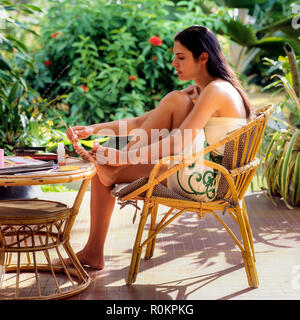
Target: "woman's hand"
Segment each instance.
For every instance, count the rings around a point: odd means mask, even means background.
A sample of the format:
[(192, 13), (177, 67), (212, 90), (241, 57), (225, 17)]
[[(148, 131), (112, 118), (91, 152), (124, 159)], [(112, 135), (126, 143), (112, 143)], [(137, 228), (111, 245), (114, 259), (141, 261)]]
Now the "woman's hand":
[(194, 105), (199, 96), (201, 92), (201, 89), (196, 85), (191, 85), (186, 88), (180, 91), (186, 93), (191, 99)]
[(72, 143), (78, 140), (79, 139), (83, 139), (88, 137), (94, 134), (94, 129), (90, 126), (73, 126), (75, 127), (68, 128), (66, 132), (66, 134), (68, 138)]

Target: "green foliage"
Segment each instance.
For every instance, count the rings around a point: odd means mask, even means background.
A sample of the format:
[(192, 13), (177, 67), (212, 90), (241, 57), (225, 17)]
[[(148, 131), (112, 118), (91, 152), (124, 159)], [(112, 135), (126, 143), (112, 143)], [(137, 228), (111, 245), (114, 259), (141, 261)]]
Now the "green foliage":
[[(292, 79), (288, 59), (284, 57), (280, 57), (276, 62), (270, 59), (265, 59), (266, 63), (270, 68), (270, 74), (277, 70), (277, 74), (273, 75), (272, 78), (276, 77), (276, 81), (273, 81), (271, 85), (266, 86), (265, 90), (279, 86), (284, 89), (287, 95), (286, 100), (280, 103), (277, 107), (276, 113), (272, 117), (268, 127), (266, 131), (265, 138), (268, 142), (263, 151), (264, 159), (263, 166), (265, 179), (266, 179), (270, 196), (275, 195), (280, 195), (288, 208), (292, 208), (300, 205), (300, 100), (293, 88)], [(299, 59), (296, 64), (299, 65)]]
[[(263, 91), (276, 88), (275, 92), (273, 94), (284, 90), (286, 93), (286, 99), (279, 104), (277, 110), (278, 108), (277, 116), (283, 120), (291, 126), (296, 128), (300, 128), (300, 105), (299, 98), (295, 92), (293, 88), (292, 74), (291, 73), (289, 62), (287, 57), (279, 56), (278, 60), (274, 60), (264, 57), (264, 64), (270, 68), (266, 74), (271, 79), (276, 79), (268, 85), (263, 88)], [(300, 59), (297, 60), (298, 70), (300, 69)], [(274, 74), (275, 70), (277, 72)]]
[(27, 27), (17, 21), (16, 12), (24, 14), (30, 13), (34, 10), (25, 5), (17, 6), (8, 1), (0, 1), (0, 8), (2, 16), (1, 22), (0, 45), (0, 135), (0, 146), (9, 151), (15, 146), (23, 144), (30, 125), (34, 125), (31, 121), (32, 108), (28, 108), (35, 97), (34, 91), (30, 89), (23, 76), (22, 71), (17, 65), (16, 61), (20, 60), (31, 69), (32, 67), (32, 61), (28, 54), (28, 48), (17, 37), (17, 31), (21, 29), (29, 31)]
[[(173, 2), (152, 0), (147, 1), (127, 0), (122, 2), (98, 0), (69, 0), (64, 2), (50, 1), (50, 7), (41, 27), (40, 46), (35, 55), (37, 73), (28, 74), (27, 78), (34, 88), (49, 99), (60, 94), (67, 94), (63, 102), (71, 108), (65, 112), (64, 121), (70, 125), (79, 124), (88, 124), (118, 119), (138, 116), (155, 107), (161, 98), (169, 92), (187, 86), (187, 83), (180, 82), (171, 65), (173, 57), (172, 49), (173, 45), (173, 38), (176, 32), (194, 23), (207, 25), (209, 27), (222, 27), (215, 15), (209, 17), (196, 5), (197, 1), (180, 1), (175, 9)], [(159, 36), (162, 40), (162, 44), (156, 45), (150, 44), (149, 39), (153, 36)], [(173, 20), (164, 19), (172, 11)]]
[[(42, 109), (49, 105), (46, 100), (41, 98), (37, 92), (31, 88), (26, 79), (24, 74), (26, 69), (34, 70), (34, 62), (25, 43), (21, 41), (21, 37), (24, 32), (35, 34), (35, 32), (18, 20), (19, 15), (30, 15), (41, 10), (35, 6), (24, 4), (14, 4), (9, 1), (0, 1), (0, 8), (2, 16), (1, 22), (0, 45), (0, 147), (5, 149), (5, 153), (9, 154), (15, 146), (37, 146), (47, 144), (53, 133), (51, 122), (45, 121)], [(20, 67), (21, 63), (23, 67)]]
[(282, 197), (288, 208), (300, 205), (300, 157), (299, 159), (300, 151), (300, 130), (291, 130), (283, 129), (276, 132), (270, 137), (272, 138), (264, 158), (264, 164), (265, 176), (268, 186), (268, 191), (270, 195), (279, 195)]
[(55, 184), (53, 185), (45, 185), (41, 186), (41, 190), (44, 192), (74, 192), (78, 190), (71, 188), (63, 184)]
[[(259, 76), (255, 78), (256, 84), (261, 81), (261, 73), (264, 71), (261, 62), (262, 57), (266, 56), (276, 60), (279, 56), (284, 54), (283, 46), (287, 41), (298, 56), (300, 53), (300, 44), (299, 40), (300, 34), (300, 29), (293, 27), (293, 20), (296, 14), (294, 13), (292, 8), (297, 4), (296, 1), (286, 0), (288, 1), (276, 0), (246, 0), (242, 1), (234, 0), (215, 0), (215, 2), (221, 6), (227, 6), (231, 17), (230, 18), (226, 15), (221, 20), (226, 30), (220, 28), (215, 31), (234, 41), (236, 45), (231, 46), (231, 52), (228, 54), (229, 60), (233, 67), (238, 73), (247, 75), (256, 74)], [(208, 1), (201, 1), (205, 3)]]

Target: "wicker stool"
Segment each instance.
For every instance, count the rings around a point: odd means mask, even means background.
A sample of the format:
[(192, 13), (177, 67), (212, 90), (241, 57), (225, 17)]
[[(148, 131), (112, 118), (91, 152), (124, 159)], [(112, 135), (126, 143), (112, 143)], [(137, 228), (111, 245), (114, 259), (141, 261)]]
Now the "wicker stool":
[[(32, 200), (0, 201), (0, 265), (2, 272), (0, 283), (0, 299), (50, 299), (65, 298), (80, 292), (86, 288), (90, 282), (90, 278), (81, 265), (69, 244), (70, 224), (73, 209), (68, 208), (66, 205), (58, 202), (41, 200)], [(67, 266), (62, 257), (64, 251), (71, 261), (71, 266)], [(55, 258), (61, 263), (53, 265), (52, 262)]]

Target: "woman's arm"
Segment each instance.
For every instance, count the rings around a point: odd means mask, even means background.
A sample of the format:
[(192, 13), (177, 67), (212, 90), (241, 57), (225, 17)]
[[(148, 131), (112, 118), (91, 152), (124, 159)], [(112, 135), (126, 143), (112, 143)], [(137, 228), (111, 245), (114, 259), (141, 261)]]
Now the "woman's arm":
[(97, 153), (97, 160), (104, 164), (105, 163), (111, 165), (133, 164), (142, 163), (154, 163), (155, 161), (164, 157), (180, 153), (185, 147), (191, 143), (199, 132), (204, 127), (208, 120), (219, 108), (222, 102), (221, 93), (213, 86), (209, 86), (203, 90), (203, 91), (195, 103), (194, 107), (179, 127), (161, 140), (139, 148), (133, 148), (128, 150), (120, 151), (109, 148), (100, 148)]
[[(73, 143), (74, 137), (78, 139), (83, 139), (88, 137), (92, 135), (111, 136), (128, 136), (132, 130), (136, 129), (141, 127), (143, 123), (153, 111), (153, 109), (143, 115), (138, 117), (119, 120), (103, 123), (95, 124), (87, 126), (75, 126), (65, 132), (69, 138)], [(191, 99), (194, 104), (199, 96), (200, 92), (200, 88), (196, 85), (191, 85), (181, 91), (187, 94)]]
[(93, 134), (97, 135), (108, 136), (128, 136), (131, 130), (138, 128), (142, 125), (142, 124), (147, 118), (152, 111), (152, 110), (140, 116), (134, 118), (130, 118), (119, 120), (103, 123), (98, 124), (94, 124), (89, 126), (92, 130)]
[(131, 130), (139, 128), (142, 124), (147, 118), (152, 111), (152, 110), (143, 115), (135, 118), (131, 118), (103, 123), (86, 126), (75, 126), (67, 129), (66, 134), (69, 140), (74, 143), (79, 139), (84, 139), (92, 135), (111, 136), (128, 136)]

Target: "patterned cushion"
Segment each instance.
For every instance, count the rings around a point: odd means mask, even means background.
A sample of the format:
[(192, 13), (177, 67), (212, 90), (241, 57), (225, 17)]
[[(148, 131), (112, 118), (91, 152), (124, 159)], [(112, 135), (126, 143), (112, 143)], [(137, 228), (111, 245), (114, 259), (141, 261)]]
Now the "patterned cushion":
[[(130, 183), (117, 185), (111, 191), (112, 195), (116, 197), (117, 198), (121, 198), (132, 192), (136, 190), (147, 183), (149, 178), (147, 177), (142, 177)], [(186, 198), (170, 190), (165, 186), (161, 184), (158, 184), (154, 187), (152, 195), (154, 196), (166, 198), (172, 198), (182, 200), (192, 200), (187, 198)], [(138, 196), (145, 197), (146, 193), (146, 191), (145, 191)]]

